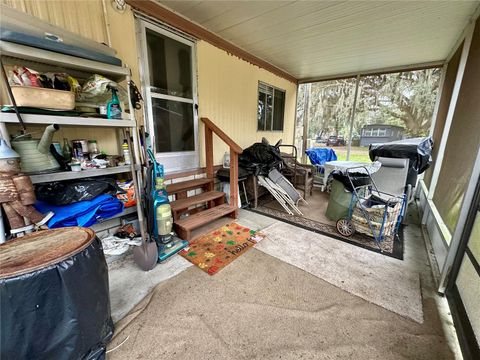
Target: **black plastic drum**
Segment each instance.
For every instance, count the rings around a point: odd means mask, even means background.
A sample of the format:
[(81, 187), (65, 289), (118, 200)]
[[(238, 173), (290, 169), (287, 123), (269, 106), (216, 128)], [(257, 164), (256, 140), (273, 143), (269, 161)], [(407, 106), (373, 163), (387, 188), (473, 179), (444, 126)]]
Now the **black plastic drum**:
[(111, 338), (114, 330), (110, 312), (108, 269), (100, 242), (91, 229), (73, 227), (38, 232), (0, 245), (0, 282), (1, 348), (0, 359), (104, 359), (106, 345)]

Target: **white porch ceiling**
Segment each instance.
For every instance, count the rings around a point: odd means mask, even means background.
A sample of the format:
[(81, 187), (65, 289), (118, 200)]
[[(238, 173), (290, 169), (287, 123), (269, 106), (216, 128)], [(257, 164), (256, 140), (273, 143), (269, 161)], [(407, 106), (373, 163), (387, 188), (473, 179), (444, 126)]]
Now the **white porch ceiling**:
[(436, 61), (446, 59), (479, 4), (480, 0), (472, 1), (167, 1), (159, 0), (162, 5), (200, 25), (237, 46), (289, 73), (298, 79), (307, 79)]

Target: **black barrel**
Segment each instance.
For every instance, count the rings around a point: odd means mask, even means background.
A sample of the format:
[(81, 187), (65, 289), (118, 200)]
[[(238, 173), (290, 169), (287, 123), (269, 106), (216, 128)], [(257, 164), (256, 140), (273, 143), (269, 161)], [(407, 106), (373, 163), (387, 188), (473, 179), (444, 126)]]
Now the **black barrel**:
[(101, 243), (92, 230), (78, 227), (72, 227), (38, 232), (5, 243), (0, 245), (0, 271), (1, 359), (90, 359), (104, 359), (106, 346), (112, 337), (114, 329), (110, 311), (108, 271)]

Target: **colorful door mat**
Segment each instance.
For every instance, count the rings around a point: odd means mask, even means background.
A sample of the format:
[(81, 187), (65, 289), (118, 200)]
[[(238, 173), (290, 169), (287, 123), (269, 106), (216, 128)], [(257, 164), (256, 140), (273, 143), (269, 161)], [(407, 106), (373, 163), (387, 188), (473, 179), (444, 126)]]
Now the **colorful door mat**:
[(195, 240), (191, 241), (188, 247), (180, 252), (180, 255), (210, 275), (214, 275), (227, 265), (250, 249), (256, 243), (265, 237), (261, 233), (239, 225), (235, 223), (230, 223)]

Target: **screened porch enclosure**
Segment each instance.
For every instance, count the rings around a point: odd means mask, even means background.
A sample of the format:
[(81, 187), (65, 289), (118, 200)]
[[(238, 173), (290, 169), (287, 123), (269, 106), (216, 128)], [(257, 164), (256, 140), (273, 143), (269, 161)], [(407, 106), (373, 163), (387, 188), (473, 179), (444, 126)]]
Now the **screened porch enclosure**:
[(296, 144), (302, 144), (302, 148), (333, 146), (339, 160), (368, 161), (368, 145), (428, 136), (432, 129), (431, 122), (438, 90), (442, 69), (437, 67), (428, 69), (371, 75), (358, 75), (352, 78), (332, 80), (299, 85), (297, 105), (297, 124), (302, 124), (297, 132)]
[[(417, 192), (423, 217), (422, 222), (427, 230), (438, 261), (438, 271), (442, 273), (440, 291), (444, 291), (450, 268), (465, 227), (466, 212), (472, 200), (469, 179), (474, 178), (479, 135), (478, 102), (474, 100), (479, 81), (477, 51), (479, 2), (417, 2), (328, 4), (324, 2), (247, 3), (241, 6), (232, 2), (223, 9), (208, 1), (180, 3), (162, 0), (164, 5), (233, 43), (274, 64), (283, 76), (293, 75), (298, 82), (295, 137), (285, 143), (296, 144), (300, 155), (309, 147), (326, 147), (328, 141), (341, 159), (369, 161), (367, 146), (372, 143), (394, 141), (400, 138), (432, 136), (434, 141), (432, 166), (417, 183)], [(331, 22), (322, 16), (327, 11), (332, 15)], [(475, 276), (476, 284), (480, 283), (479, 276)], [(304, 155), (299, 159), (308, 162)], [(318, 106), (322, 99), (325, 106)], [(266, 128), (266, 120), (260, 127)]]

